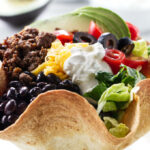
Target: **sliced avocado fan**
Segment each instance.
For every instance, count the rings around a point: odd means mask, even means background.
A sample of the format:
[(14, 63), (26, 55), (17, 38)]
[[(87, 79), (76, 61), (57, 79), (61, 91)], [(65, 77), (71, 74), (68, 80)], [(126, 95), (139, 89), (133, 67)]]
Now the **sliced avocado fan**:
[[(91, 17), (93, 21), (95, 21), (99, 27), (100, 27), (103, 32), (109, 32), (115, 34), (118, 39), (122, 37), (130, 37), (130, 33), (128, 28), (126, 24), (122, 18), (118, 15), (110, 10), (100, 7), (84, 7), (79, 9), (73, 12), (78, 15), (83, 15)], [(103, 24), (103, 26), (100, 25)]]
[(104, 8), (98, 7), (85, 7), (77, 9), (73, 12), (62, 16), (54, 17), (50, 19), (43, 21), (36, 22), (30, 25), (30, 27), (38, 28), (39, 30), (44, 31), (52, 32), (57, 28), (63, 29), (69, 31), (77, 30), (80, 31), (88, 31), (89, 25), (92, 20), (96, 23), (103, 32), (109, 32), (114, 34), (119, 39), (123, 37), (130, 37), (130, 33), (128, 28), (126, 24), (122, 18), (115, 13), (110, 10)]

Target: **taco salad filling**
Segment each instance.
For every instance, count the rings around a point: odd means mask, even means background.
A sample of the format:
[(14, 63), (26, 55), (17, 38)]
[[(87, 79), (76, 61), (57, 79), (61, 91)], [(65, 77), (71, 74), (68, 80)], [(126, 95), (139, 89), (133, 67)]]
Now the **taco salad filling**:
[[(122, 121), (123, 115), (130, 104), (134, 99), (134, 95), (140, 88), (134, 86), (141, 80), (150, 77), (150, 73), (149, 71), (150, 65), (148, 60), (150, 53), (150, 47), (147, 41), (139, 37), (139, 31), (137, 27), (128, 22), (123, 22), (129, 34), (124, 35), (122, 31), (122, 35), (112, 26), (112, 32), (106, 28), (103, 30), (102, 25), (97, 24), (94, 19), (90, 19), (89, 28), (88, 32), (82, 31), (68, 31), (65, 29), (61, 29), (56, 27), (53, 33), (46, 32), (42, 32), (35, 28), (27, 28), (11, 37), (6, 39), (3, 43), (0, 44), (0, 58), (2, 62), (2, 68), (6, 74), (8, 82), (7, 88), (0, 98), (0, 130), (3, 130), (13, 124), (25, 110), (32, 101), (40, 94), (50, 90), (54, 90), (65, 89), (79, 94), (86, 98), (96, 110), (98, 114), (105, 124), (111, 134), (119, 138), (124, 137), (131, 131)], [(77, 12), (82, 11), (84, 11), (80, 8)]]

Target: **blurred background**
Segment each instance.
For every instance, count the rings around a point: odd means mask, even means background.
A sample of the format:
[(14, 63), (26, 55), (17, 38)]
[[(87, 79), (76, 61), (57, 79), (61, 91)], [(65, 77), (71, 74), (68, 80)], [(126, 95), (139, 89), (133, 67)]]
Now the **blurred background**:
[[(37, 20), (45, 19), (53, 16), (60, 15), (66, 13), (83, 6), (99, 6), (111, 9), (117, 13), (127, 21), (128, 21), (136, 25), (139, 29), (141, 33), (141, 36), (150, 41), (150, 0), (5, 0), (0, 0), (0, 42), (1, 42), (8, 36), (10, 36), (17, 32), (19, 32), (24, 26), (29, 24), (31, 22)], [(125, 150), (139, 150), (143, 149), (148, 150), (150, 149), (150, 133), (143, 138)], [(0, 141), (0, 149), (3, 150), (18, 150), (16, 147), (9, 143), (2, 141)], [(12, 4), (12, 2), (22, 1), (22, 7), (21, 5), (19, 10), (17, 7), (17, 3), (13, 4)], [(26, 3), (25, 1), (33, 1), (33, 4), (28, 7), (28, 2)], [(6, 5), (5, 1), (9, 1), (11, 3), (8, 5)], [(21, 11), (21, 16), (17, 14)], [(24, 15), (23, 12), (28, 13), (27, 15)], [(38, 4), (34, 3), (34, 1), (37, 1)], [(26, 19), (26, 16), (30, 17), (28, 18), (30, 19)], [(23, 7), (23, 6), (27, 6), (27, 7)]]
[[(117, 13), (127, 21), (128, 21), (136, 25), (140, 30), (141, 34), (145, 39), (150, 40), (150, 15), (149, 17), (150, 11), (150, 0), (124, 0), (126, 1), (120, 0), (21, 0), (23, 2), (28, 1), (33, 1), (33, 4), (34, 5), (30, 5), (32, 8), (28, 8), (30, 19), (26, 19), (25, 16), (18, 17), (14, 12), (16, 11), (20, 11), (19, 9), (14, 7), (14, 11), (11, 6), (14, 6), (9, 4), (9, 8), (6, 4), (4, 8), (2, 2), (10, 1), (12, 2), (17, 1), (21, 1), (19, 0), (0, 0), (1, 5), (0, 12), (0, 41), (1, 41), (6, 37), (11, 35), (19, 31), (26, 25), (33, 21), (33, 19), (36, 20), (44, 19), (57, 15), (63, 14), (71, 11), (75, 9), (80, 7), (89, 5), (94, 6), (99, 6), (111, 9)], [(37, 1), (38, 4), (39, 2), (41, 6), (43, 2), (44, 4), (41, 9), (39, 9), (37, 7), (37, 11), (33, 13), (30, 13), (29, 9), (30, 9), (34, 8), (37, 4), (34, 3), (34, 1)], [(27, 3), (22, 3), (24, 7), (26, 4), (28, 7)], [(19, 8), (23, 10), (21, 7)], [(22, 23), (22, 25), (19, 24)], [(25, 21), (28, 20), (30, 21)]]

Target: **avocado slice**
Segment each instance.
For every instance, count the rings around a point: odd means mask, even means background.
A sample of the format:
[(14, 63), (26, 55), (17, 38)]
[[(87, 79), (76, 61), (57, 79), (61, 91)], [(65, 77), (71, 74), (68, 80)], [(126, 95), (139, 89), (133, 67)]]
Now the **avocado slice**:
[(52, 18), (47, 20), (36, 22), (30, 25), (30, 27), (34, 27), (37, 28), (42, 31), (47, 31), (52, 32), (57, 28), (63, 29), (68, 31), (72, 31), (76, 30), (81, 31), (88, 31), (89, 27), (90, 21), (95, 21), (97, 25), (101, 28), (103, 32), (110, 32), (114, 34), (118, 39), (124, 37), (130, 37), (130, 33), (128, 28), (126, 24), (123, 19), (113, 12), (107, 9), (99, 7), (95, 8), (96, 7), (86, 7), (75, 10), (74, 12), (65, 15)]
[[(97, 20), (105, 22), (106, 25), (107, 23), (107, 30), (103, 32), (110, 32), (114, 34), (115, 34), (118, 39), (122, 37), (129, 37), (131, 36), (128, 28), (126, 24), (122, 18), (115, 13), (110, 10), (104, 8), (98, 7), (95, 8), (91, 7), (84, 7), (79, 9), (73, 12), (76, 14), (77, 13), (78, 15), (85, 14), (89, 15)], [(112, 29), (113, 31), (110, 30)]]
[[(115, 22), (112, 20), (102, 15), (101, 16), (102, 17), (98, 17), (101, 15), (93, 14), (95, 13), (91, 12), (89, 14), (85, 12), (82, 12), (80, 15), (88, 16), (92, 20), (96, 22), (96, 24), (98, 24), (103, 32), (109, 32), (115, 34), (118, 39), (124, 35), (120, 34), (123, 32), (119, 30), (118, 31), (118, 26), (116, 26)], [(109, 25), (109, 29), (108, 27)], [(104, 20), (106, 21), (103, 21)]]
[(86, 31), (84, 32), (88, 31), (90, 20), (91, 22), (91, 19), (85, 16), (81, 16), (73, 14), (68, 14), (64, 15), (55, 17), (53, 17), (47, 20), (39, 21), (35, 22), (28, 26), (30, 27), (37, 28), (41, 31), (50, 32), (52, 32), (57, 28), (63, 29), (68, 31), (72, 31), (76, 30), (81, 31)]
[(51, 1), (51, 0), (19, 0), (2, 0), (1, 4), (0, 15), (0, 19), (2, 19), (9, 22), (10, 23), (17, 25), (22, 25), (26, 23), (29, 23), (39, 15), (44, 9)]

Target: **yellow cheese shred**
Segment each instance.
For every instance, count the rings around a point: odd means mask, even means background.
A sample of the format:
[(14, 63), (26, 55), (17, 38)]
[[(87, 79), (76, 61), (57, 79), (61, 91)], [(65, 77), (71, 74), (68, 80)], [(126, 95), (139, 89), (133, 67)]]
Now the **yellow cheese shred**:
[(64, 64), (67, 59), (71, 56), (71, 52), (70, 49), (74, 47), (83, 47), (83, 48), (88, 46), (89, 45), (88, 43), (84, 43), (70, 44), (70, 43), (65, 45), (64, 47), (61, 43), (62, 42), (56, 42), (52, 43), (52, 45), (50, 49), (48, 49), (47, 56), (45, 58), (45, 62), (44, 62), (40, 65), (34, 70), (31, 72), (36, 75), (42, 71), (43, 71), (45, 75), (47, 75), (51, 73), (53, 73), (59, 77), (61, 77), (59, 78), (63, 80), (69, 77), (67, 75), (63, 70)]

